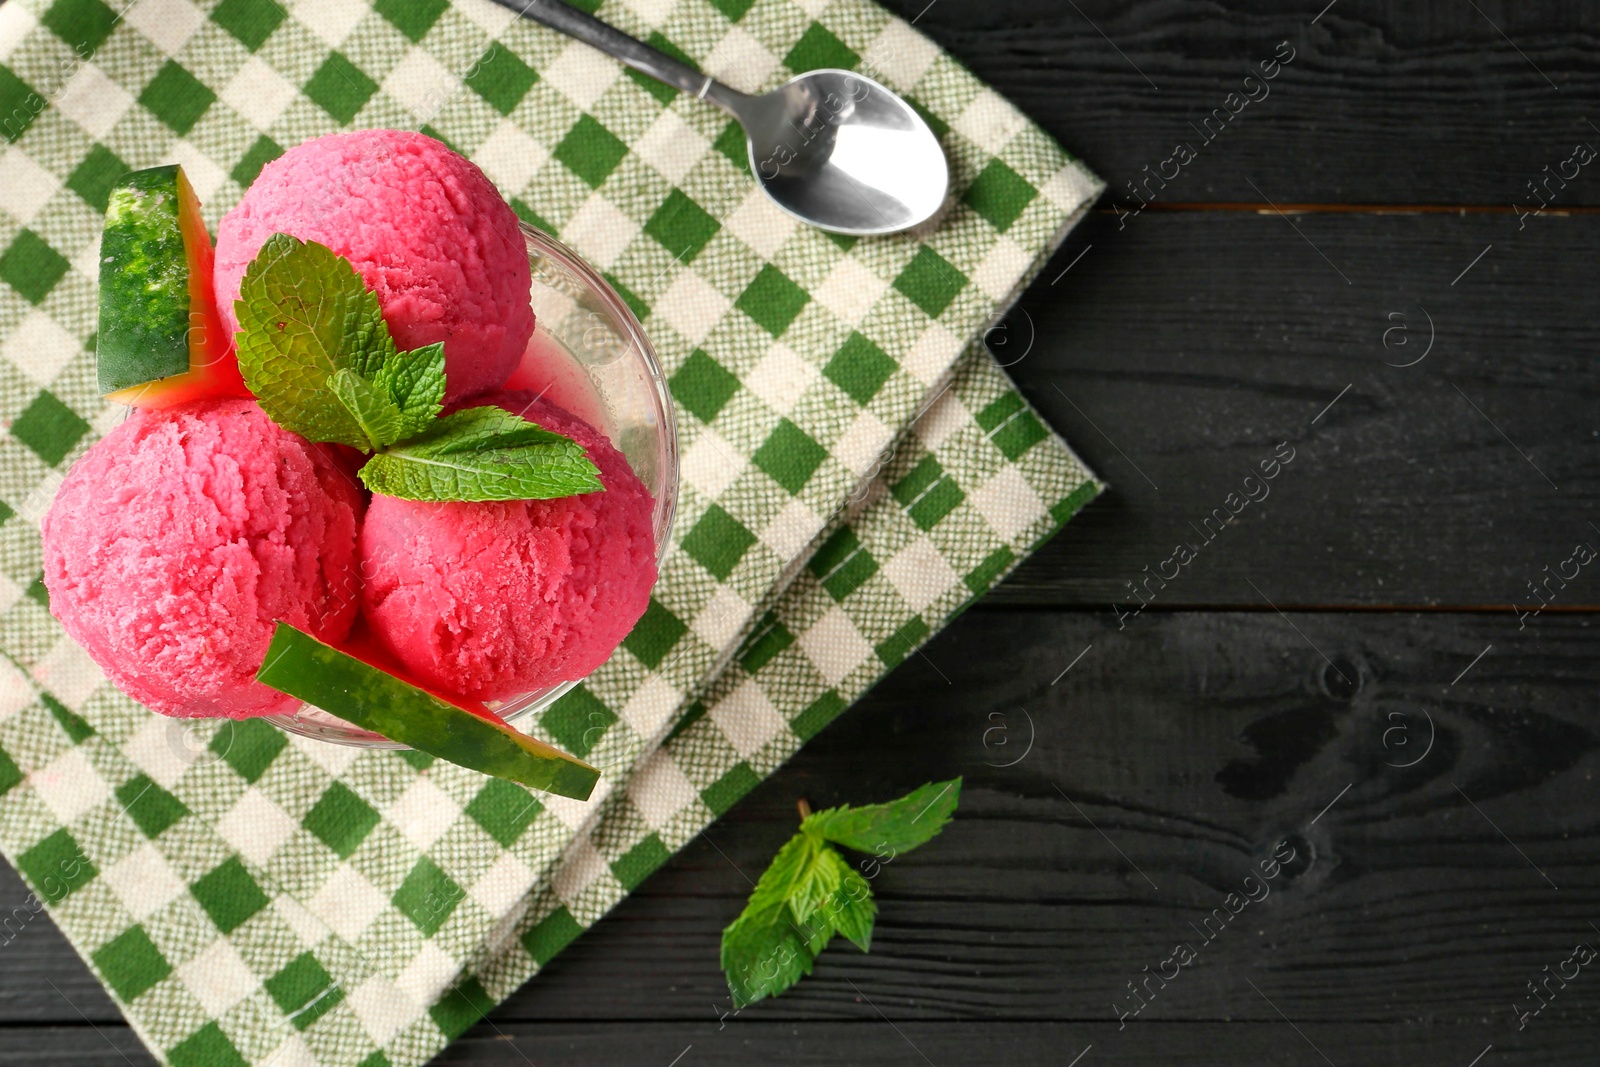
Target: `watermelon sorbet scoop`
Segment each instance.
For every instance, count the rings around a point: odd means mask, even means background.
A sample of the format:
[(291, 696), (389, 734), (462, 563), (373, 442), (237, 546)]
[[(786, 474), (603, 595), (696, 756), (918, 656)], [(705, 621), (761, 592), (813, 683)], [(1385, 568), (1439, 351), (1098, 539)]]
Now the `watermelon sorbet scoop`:
[(505, 392), (483, 399), (580, 443), (596, 466), (605, 491), (549, 500), (421, 502), (374, 494), (363, 523), (359, 544), (364, 614), (370, 629), (405, 668), (426, 684), (467, 698), (499, 700), (587, 675), (605, 661), (645, 611), (657, 571), (652, 499), (621, 453), (593, 426), (530, 393)]
[(243, 717), (293, 711), (300, 702), (254, 680), (279, 618), (330, 642), (344, 639), (356, 616), (359, 599), (356, 542), (363, 496), (330, 451), (276, 426), (253, 400), (223, 397), (166, 409), (137, 411), (93, 446), (68, 473), (42, 523), (45, 582), (53, 615), (121, 690), (150, 708), (166, 715)]
[(247, 267), (265, 241), (276, 232), (323, 244), (348, 260), (378, 298), (389, 331), (402, 351), (443, 341), (446, 355), (447, 402), (501, 388), (518, 364), (534, 329), (529, 260), (516, 215), (477, 166), (428, 135), (396, 130), (365, 130), (320, 137), (300, 144), (267, 165), (218, 227), (214, 271), (217, 307), (230, 337), (239, 329), (234, 307)]

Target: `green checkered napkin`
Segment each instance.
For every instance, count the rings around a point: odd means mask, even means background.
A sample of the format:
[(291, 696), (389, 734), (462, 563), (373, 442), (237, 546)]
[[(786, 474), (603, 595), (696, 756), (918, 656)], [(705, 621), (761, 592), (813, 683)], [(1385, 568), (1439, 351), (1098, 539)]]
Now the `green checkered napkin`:
[[(603, 18), (749, 91), (817, 66), (860, 67), (910, 96), (941, 135), (951, 158), (956, 201), (930, 233), (863, 241), (824, 235), (777, 212), (753, 186), (738, 129), (715, 110), (634, 76), (606, 58), (481, 0), (304, 0), (289, 11), (270, 0), (11, 0), (0, 5), (0, 413), (0, 748), (0, 844), (157, 1056), (176, 1065), (421, 1064), (474, 1023), (1084, 505), (1100, 488), (973, 340), (1026, 283), (1100, 190), (1099, 182), (1007, 103), (901, 21), (865, 0), (592, 0)], [(283, 147), (347, 126), (422, 128), (476, 159), (527, 221), (559, 236), (600, 268), (637, 311), (668, 369), (679, 413), (684, 478), (675, 541), (647, 614), (610, 662), (528, 728), (606, 770), (590, 803), (547, 797), (413, 753), (362, 751), (289, 737), (262, 723), (179, 722), (150, 715), (110, 685), (47, 613), (36, 523), (73, 460), (124, 414), (98, 397), (93, 362), (98, 236), (109, 187), (127, 169), (182, 162), (212, 224)]]

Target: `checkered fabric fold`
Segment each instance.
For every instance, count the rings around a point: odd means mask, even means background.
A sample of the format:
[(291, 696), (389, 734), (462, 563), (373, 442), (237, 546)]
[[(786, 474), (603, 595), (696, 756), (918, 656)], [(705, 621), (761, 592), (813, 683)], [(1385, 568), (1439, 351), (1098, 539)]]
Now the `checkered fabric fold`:
[[(420, 1065), (474, 1023), (1059, 527), (1101, 488), (975, 340), (1021, 290), (1101, 190), (1100, 183), (1017, 111), (907, 25), (865, 0), (585, 0), (577, 5), (749, 92), (818, 66), (862, 69), (907, 95), (940, 134), (952, 162), (952, 205), (919, 234), (856, 241), (805, 228), (773, 208), (752, 183), (739, 129), (724, 116), (483, 0), (214, 0), (11, 0), (0, 4), (0, 529), (0, 847), (112, 993), (153, 1054), (172, 1065)], [(116, 691), (49, 615), (37, 526), (67, 468), (125, 413), (97, 395), (93, 356), (99, 226), (111, 184), (128, 169), (181, 162), (215, 224), (267, 161), (306, 138), (353, 126), (419, 127), (475, 159), (528, 222), (560, 237), (601, 270), (643, 321), (669, 374), (681, 431), (683, 481), (675, 540), (646, 615), (607, 664), (525, 728), (603, 767), (602, 785), (587, 804), (541, 795), (414, 753), (363, 751), (289, 737), (263, 723), (163, 720)]]

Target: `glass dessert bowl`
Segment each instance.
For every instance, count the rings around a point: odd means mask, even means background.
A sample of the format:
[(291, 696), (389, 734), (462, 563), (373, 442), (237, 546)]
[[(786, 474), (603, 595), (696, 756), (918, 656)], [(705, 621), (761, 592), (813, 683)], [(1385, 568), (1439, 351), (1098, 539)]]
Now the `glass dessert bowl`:
[[(599, 429), (625, 457), (654, 500), (652, 523), (658, 561), (666, 551), (676, 504), (679, 478), (676, 430), (670, 394), (654, 350), (634, 314), (611, 286), (573, 251), (548, 235), (524, 224), (521, 228), (532, 272), (531, 304), (537, 323), (520, 365), (504, 387), (509, 390), (530, 390)], [(313, 705), (303, 704), (294, 714), (263, 716), (284, 731), (325, 741), (366, 748), (399, 749), (407, 747), (351, 724)], [(582, 679), (574, 679), (485, 704), (505, 721), (513, 722), (547, 708)]]

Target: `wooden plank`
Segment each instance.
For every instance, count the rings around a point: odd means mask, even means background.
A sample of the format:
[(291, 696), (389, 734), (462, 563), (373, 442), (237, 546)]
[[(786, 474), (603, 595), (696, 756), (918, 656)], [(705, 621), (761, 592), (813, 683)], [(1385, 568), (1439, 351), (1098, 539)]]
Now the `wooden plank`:
[(126, 1024), (102, 1024), (97, 1029), (79, 1020), (79, 1025), (39, 1027), (0, 1026), (0, 1063), (32, 1066), (57, 1065), (64, 1067), (143, 1067), (157, 1063)]
[[(598, 1064), (643, 1064), (655, 1067), (702, 1067), (766, 1062), (793, 1065), (873, 1064), (894, 1067), (1030, 1064), (1075, 1067), (1112, 1063), (1134, 1067), (1237, 1067), (1241, 1062), (1320, 1066), (1319, 1048), (1336, 1064), (1409, 1067), (1424, 1061), (1466, 1067), (1474, 1056), (1493, 1045), (1480, 1067), (1593, 1063), (1593, 1030), (1579, 1021), (1551, 1024), (1518, 1039), (1483, 1024), (1454, 1030), (1387, 1024), (1323, 1024), (1306, 1031), (1316, 1048), (1281, 1020), (1118, 1028), (1104, 1022), (905, 1022), (886, 1003), (884, 1018), (794, 1024), (735, 1021), (719, 1032), (714, 1023), (551, 1023), (503, 1022), (474, 1029), (431, 1063), (439, 1066), (467, 1064), (506, 1067), (594, 1067)], [(88, 1028), (0, 1029), (0, 1063), (73, 1067), (141, 1067), (155, 1062), (126, 1028), (101, 1027), (101, 1033)]]
[[(122, 1015), (111, 999), (46, 912), (30, 913), (32, 917), (20, 925), (14, 916), (0, 937), (0, 1026), (21, 1022), (75, 1025), (88, 1020), (95, 1024), (122, 1025)], [(9, 863), (0, 862), (0, 901), (7, 901), (7, 909), (22, 906), (29, 896), (29, 890), (18, 873)], [(0, 1063), (10, 1062), (0, 1053)]]
[(1111, 1064), (1139, 1067), (1235, 1067), (1250, 1063), (1322, 1067), (1319, 1051), (1337, 1066), (1408, 1067), (1431, 1062), (1465, 1067), (1491, 1043), (1494, 1049), (1476, 1067), (1593, 1063), (1593, 1027), (1570, 1024), (1550, 1027), (1527, 1041), (1514, 1041), (1484, 1024), (1452, 1032), (1384, 1024), (1336, 1024), (1297, 1029), (1283, 1020), (1118, 1028), (1107, 1023), (908, 1022), (896, 1015), (893, 1004), (880, 1004), (886, 1015), (853, 1022), (810, 1023), (804, 1026), (738, 1021), (719, 1032), (682, 1024), (598, 1025), (503, 1023), (495, 1030), (480, 1026), (434, 1061), (437, 1065), (496, 1064), (508, 1067), (592, 1067), (596, 1064), (643, 1064), (661, 1067), (765, 1063), (835, 1067), (840, 1064), (868, 1064), (889, 1067), (991, 1067), (995, 1064), (1082, 1067)]
[[(1574, 269), (1600, 241), (1600, 217), (1573, 218), (1518, 236), (1513, 222), (1499, 217), (1315, 215), (1296, 219), (1242, 213), (1148, 214), (1130, 221), (1099, 215), (1082, 227), (989, 341), (1021, 388), (1113, 487), (991, 597), (990, 603), (1109, 605), (1154, 597), (1155, 606), (1294, 605), (1536, 606), (1528, 581), (1543, 582), (1585, 538), (1600, 548), (1591, 502), (1600, 491), (1592, 410), (1600, 390), (1593, 331), (1581, 315), (1587, 284)], [(1230, 508), (1228, 499), (1284, 441), (1297, 458), (1257, 492), (1267, 498)], [(1559, 608), (1600, 604), (1600, 567), (1544, 595)], [(1127, 584), (1164, 571), (1170, 582), (1137, 594)], [(1167, 562), (1184, 542), (1196, 549), (1188, 566)]]
[[(1340, 203), (1538, 205), (1527, 185), (1558, 171), (1580, 141), (1600, 149), (1600, 117), (1590, 112), (1600, 78), (1591, 58), (1600, 6), (1590, 0), (1538, 4), (1392, 4), (1366, 0), (1314, 0), (1289, 6), (1261, 0), (1078, 0), (1073, 4), (1018, 0), (975, 3), (890, 0), (889, 5), (945, 47), (1105, 177), (1115, 197), (1134, 200), (1126, 184), (1158, 171), (1180, 141), (1196, 149), (1194, 161), (1165, 168), (1177, 176), (1162, 201), (1324, 201)], [(1591, 163), (1569, 182), (1552, 181), (1544, 195), (1556, 207), (1600, 203), (1600, 176)], [(1285, 41), (1294, 58), (1269, 83), (1243, 81)], [(1249, 91), (1257, 102), (1228, 101), (1228, 94)], [(1201, 123), (1218, 108), (1206, 141)]]

